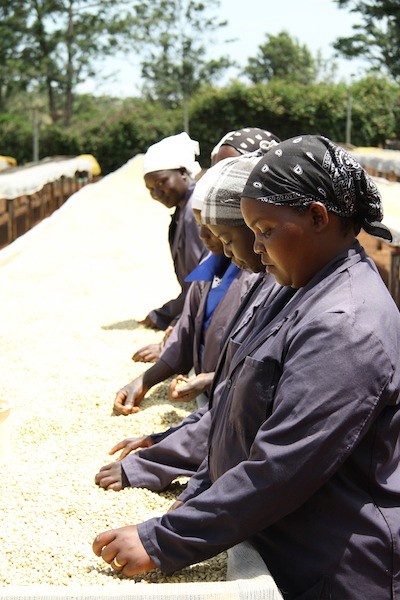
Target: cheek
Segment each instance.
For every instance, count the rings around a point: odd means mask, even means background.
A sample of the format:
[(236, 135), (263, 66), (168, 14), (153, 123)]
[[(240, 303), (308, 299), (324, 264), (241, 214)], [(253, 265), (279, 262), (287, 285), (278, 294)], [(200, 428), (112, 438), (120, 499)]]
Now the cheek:
[(171, 183), (169, 187), (170, 191), (176, 195), (176, 196), (183, 197), (185, 196), (188, 188), (188, 185), (182, 179), (178, 179)]
[(169, 196), (174, 194), (175, 190), (175, 186), (171, 185), (165, 185), (161, 188), (163, 194)]
[(200, 226), (199, 230), (199, 234), (201, 238), (215, 242), (219, 241), (218, 238), (214, 238), (216, 237), (212, 235), (211, 232), (204, 227)]
[(243, 227), (241, 231), (240, 237), (235, 241), (235, 245), (238, 255), (242, 257), (247, 260), (251, 259), (255, 256), (254, 251), (254, 235), (247, 227)]
[(284, 235), (276, 237), (272, 235), (270, 241), (266, 246), (266, 252), (270, 258), (283, 272), (292, 273), (302, 267), (304, 263), (304, 239), (298, 236), (294, 233), (293, 237)]
[(232, 249), (235, 256), (239, 259), (248, 263), (255, 257), (253, 250), (252, 243), (243, 240), (239, 243), (233, 244)]
[(292, 251), (288, 252), (285, 243), (281, 244), (281, 240), (272, 238), (270, 242), (265, 245), (265, 252), (269, 259), (281, 269), (285, 270), (289, 267), (289, 263), (292, 262), (294, 254)]

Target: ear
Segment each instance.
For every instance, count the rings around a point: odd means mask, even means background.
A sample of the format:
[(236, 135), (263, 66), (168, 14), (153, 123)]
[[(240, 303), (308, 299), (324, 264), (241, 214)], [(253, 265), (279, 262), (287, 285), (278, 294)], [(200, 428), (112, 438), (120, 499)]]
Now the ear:
[(320, 202), (313, 202), (309, 207), (309, 213), (312, 220), (312, 224), (315, 231), (318, 232), (323, 231), (327, 226), (329, 222), (329, 214), (327, 210), (325, 205)]

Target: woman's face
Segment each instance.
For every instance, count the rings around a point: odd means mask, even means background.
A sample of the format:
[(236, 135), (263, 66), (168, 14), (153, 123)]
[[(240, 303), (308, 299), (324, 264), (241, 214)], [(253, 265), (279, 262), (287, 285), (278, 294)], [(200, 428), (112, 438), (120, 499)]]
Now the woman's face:
[(312, 224), (313, 220), (310, 215), (310, 208), (304, 212), (300, 212), (292, 208), (268, 204), (252, 198), (242, 198), (241, 207), (245, 222), (255, 234), (254, 251), (259, 254), (267, 272), (271, 273), (279, 284), (292, 287), (296, 289), (305, 286), (318, 269), (315, 265), (318, 263), (317, 246), (313, 245)]
[(222, 242), (225, 255), (230, 258), (232, 263), (242, 269), (249, 270), (253, 272), (262, 272), (264, 269), (259, 256), (253, 251), (254, 235), (246, 225), (242, 225), (234, 227), (226, 225), (207, 225), (213, 234)]
[(223, 255), (224, 251), (222, 242), (216, 237), (206, 225), (202, 224), (201, 219), (201, 211), (197, 209), (193, 209), (194, 216), (195, 220), (199, 227), (199, 236), (206, 248), (214, 254), (217, 255)]
[(156, 171), (145, 175), (143, 180), (153, 199), (158, 201), (163, 204), (166, 208), (172, 208), (183, 204), (191, 180), (188, 174), (183, 170), (172, 170)]

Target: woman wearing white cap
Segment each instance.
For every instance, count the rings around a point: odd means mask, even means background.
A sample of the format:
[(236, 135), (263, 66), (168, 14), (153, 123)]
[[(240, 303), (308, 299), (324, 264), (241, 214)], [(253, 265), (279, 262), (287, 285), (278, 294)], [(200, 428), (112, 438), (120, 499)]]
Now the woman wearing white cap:
[(191, 198), (195, 185), (195, 178), (201, 170), (199, 163), (195, 160), (195, 156), (199, 154), (199, 145), (184, 132), (177, 135), (168, 137), (149, 147), (144, 157), (143, 173), (145, 184), (153, 198), (169, 209), (175, 208), (169, 229), (169, 242), (176, 275), (182, 291), (177, 298), (170, 300), (160, 307), (152, 310), (141, 323), (149, 328), (164, 330), (178, 317), (182, 310), (186, 294), (190, 284), (184, 281), (186, 276), (194, 269), (207, 252), (199, 236), (199, 231), (191, 207)]

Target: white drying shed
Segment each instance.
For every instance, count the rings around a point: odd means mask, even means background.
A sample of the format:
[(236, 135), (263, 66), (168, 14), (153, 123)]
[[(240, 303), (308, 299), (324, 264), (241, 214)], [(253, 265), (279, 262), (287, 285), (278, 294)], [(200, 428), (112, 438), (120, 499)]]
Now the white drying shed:
[(181, 482), (161, 494), (130, 488), (117, 493), (104, 491), (94, 484), (94, 477), (99, 468), (115, 459), (107, 453), (118, 440), (168, 428), (194, 408), (190, 405), (168, 403), (165, 384), (159, 385), (142, 404), (142, 410), (136, 415), (117, 417), (110, 415), (115, 392), (148, 366), (130, 361), (134, 350), (163, 336), (136, 324), (148, 311), (175, 295), (178, 289), (167, 242), (168, 210), (150, 199), (141, 178), (141, 157), (137, 157), (115, 172), (75, 193), (58, 211), (0, 252), (2, 378), (0, 400), (11, 404), (10, 415), (0, 428), (5, 450), (0, 458), (0, 597), (10, 600), (20, 598), (64, 599), (83, 598), (150, 598), (207, 600), (275, 600), (282, 598), (258, 554), (244, 543), (224, 554), (184, 570), (168, 578), (157, 572), (129, 580), (117, 574), (91, 551), (92, 540), (100, 531), (142, 520), (165, 511), (180, 491)]

